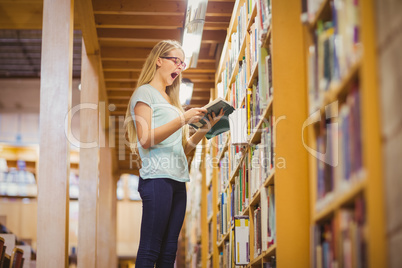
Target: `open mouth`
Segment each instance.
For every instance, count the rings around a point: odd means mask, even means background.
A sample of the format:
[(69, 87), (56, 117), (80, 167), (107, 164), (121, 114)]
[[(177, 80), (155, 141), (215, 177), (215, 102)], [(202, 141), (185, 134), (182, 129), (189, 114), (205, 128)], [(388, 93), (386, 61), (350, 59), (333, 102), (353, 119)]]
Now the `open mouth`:
[(171, 76), (174, 80), (178, 75), (178, 73), (171, 73)]

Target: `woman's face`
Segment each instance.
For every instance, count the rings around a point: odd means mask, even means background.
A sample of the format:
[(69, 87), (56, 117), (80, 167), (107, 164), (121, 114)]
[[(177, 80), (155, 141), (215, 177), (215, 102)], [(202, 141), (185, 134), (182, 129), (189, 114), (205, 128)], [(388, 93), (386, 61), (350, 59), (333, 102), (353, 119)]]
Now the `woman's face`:
[(159, 58), (158, 61), (158, 66), (160, 67), (158, 70), (164, 83), (166, 86), (170, 86), (183, 70), (184, 68), (183, 64), (180, 63), (184, 62), (184, 56), (181, 50), (179, 49), (174, 49), (167, 55), (169, 56)]

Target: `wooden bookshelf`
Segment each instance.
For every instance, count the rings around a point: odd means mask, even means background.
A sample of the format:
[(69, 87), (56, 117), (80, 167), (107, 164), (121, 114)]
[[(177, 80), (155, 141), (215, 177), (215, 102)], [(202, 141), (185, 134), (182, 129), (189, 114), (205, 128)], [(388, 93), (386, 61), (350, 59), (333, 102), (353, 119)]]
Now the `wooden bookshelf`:
[[(273, 123), (273, 143), (275, 147), (275, 164), (281, 159), (286, 159), (286, 164), (292, 167), (273, 167), (254, 194), (248, 196), (248, 205), (245, 205), (238, 215), (248, 215), (250, 220), (250, 262), (246, 267), (259, 267), (272, 256), (276, 257), (277, 264), (281, 267), (291, 267), (297, 261), (300, 267), (306, 267), (309, 263), (309, 247), (305, 246), (309, 239), (309, 224), (310, 214), (308, 188), (308, 169), (307, 154), (302, 145), (300, 135), (301, 125), (307, 117), (304, 53), (302, 46), (294, 46), (303, 43), (302, 28), (300, 21), (300, 0), (294, 0), (283, 3), (278, 0), (272, 0), (272, 19), (264, 38), (258, 44), (268, 49), (271, 43), (273, 48), (270, 52), (272, 67), (272, 78), (275, 98), (269, 98), (265, 108), (260, 115), (260, 118), (246, 144), (243, 147), (239, 160), (230, 171), (228, 188), (222, 190), (230, 194), (236, 177), (242, 168), (245, 160), (249, 155), (251, 147), (261, 142), (261, 134), (263, 122), (272, 116)], [(253, 214), (255, 209), (261, 202), (261, 190), (269, 186), (273, 186), (275, 190), (276, 216), (276, 224), (277, 234), (275, 243), (254, 258), (253, 236), (254, 224)], [(223, 80), (221, 75), (225, 68), (230, 56), (229, 50), (234, 44), (230, 37), (237, 29), (237, 17), (240, 13), (240, 8), (249, 1), (243, 0), (238, 0), (235, 5), (215, 79), (216, 85)], [(251, 45), (250, 36), (247, 32), (246, 35), (241, 37), (239, 54), (235, 58), (233, 70), (228, 74), (225, 100), (231, 98), (231, 84), (235, 82), (240, 62), (246, 56), (247, 65), (249, 60), (247, 53)], [(212, 235), (214, 241), (213, 245), (217, 245), (212, 254), (213, 262), (213, 267), (219, 267), (219, 254), (223, 249), (225, 241), (230, 240), (230, 231), (234, 228), (232, 223), (229, 231), (217, 238)], [(257, 79), (263, 79), (259, 75), (260, 67), (257, 60), (253, 66), (248, 67), (246, 84), (247, 88), (252, 88)], [(249, 13), (246, 27), (248, 31), (258, 17), (258, 11), (257, 4), (253, 4)], [(217, 213), (222, 210), (222, 204), (217, 195), (213, 201), (214, 214), (212, 221), (216, 220)], [(229, 139), (215, 155), (219, 162), (223, 157), (225, 152), (230, 150)], [(215, 185), (217, 185), (217, 172), (213, 172), (212, 189), (217, 192)], [(243, 97), (238, 103), (240, 108), (248, 101)], [(276, 124), (282, 120), (286, 118), (277, 129)], [(292, 80), (288, 77), (292, 73)]]
[[(322, 125), (323, 118), (325, 118), (326, 108), (329, 104), (337, 102), (339, 111), (342, 105), (351, 105), (345, 100), (355, 86), (359, 96), (359, 118), (352, 119), (360, 124), (360, 133), (350, 131), (350, 139), (354, 139), (354, 134), (361, 143), (361, 151), (356, 153), (362, 162), (362, 167), (358, 170), (353, 170), (348, 179), (343, 175), (324, 178), (331, 178), (335, 186), (323, 197), (318, 185), (322, 182), (322, 175), (320, 175), (316, 157), (309, 155), (310, 204), (311, 226), (323, 226), (333, 221), (335, 225), (339, 225), (341, 210), (348, 210), (352, 213), (363, 214), (364, 222), (351, 224), (366, 234), (359, 243), (365, 244), (365, 256), (351, 256), (358, 261), (364, 261), (368, 267), (388, 267), (386, 256), (384, 201), (384, 190), (382, 175), (382, 161), (380, 129), (379, 102), (376, 50), (375, 45), (374, 4), (370, 1), (359, 1), (355, 14), (359, 13), (358, 28), (358, 42), (352, 50), (352, 55), (347, 57), (354, 59), (343, 71), (339, 81), (331, 83), (327, 91), (323, 93), (322, 103), (315, 107), (317, 111), (311, 120)], [(320, 38), (313, 35), (319, 25), (333, 19), (333, 6), (330, 0), (323, 0), (314, 14), (309, 14), (304, 33), (306, 62), (308, 62), (309, 53), (308, 49), (313, 45), (318, 46), (314, 41)], [(308, 146), (316, 152), (319, 147), (317, 139), (317, 126), (308, 127)], [(341, 233), (331, 233), (333, 237), (337, 237), (337, 247), (342, 251)], [(339, 147), (339, 160), (348, 148)], [(363, 202), (365, 209), (361, 211), (357, 208), (359, 202)], [(345, 261), (339, 257), (334, 261), (339, 264)], [(306, 66), (307, 81), (311, 72)], [(314, 250), (317, 245), (314, 243), (309, 245)], [(337, 29), (338, 34), (342, 34), (342, 29)], [(344, 167), (340, 164), (333, 169)], [(352, 8), (347, 6), (348, 13)], [(332, 25), (340, 28), (344, 26)], [(312, 267), (315, 260), (311, 260)], [(335, 136), (337, 140), (340, 136)], [(335, 174), (340, 172), (335, 170)]]
[[(301, 22), (301, 0), (292, 0), (286, 1), (272, 0), (272, 20), (264, 39), (260, 41), (260, 46), (267, 47), (272, 43), (272, 79), (274, 92), (255, 127), (255, 131), (244, 146), (239, 160), (229, 172), (229, 184), (223, 191), (231, 194), (233, 185), (253, 145), (261, 142), (260, 132), (263, 121), (272, 115), (274, 119), (275, 151), (275, 165), (268, 175), (253, 195), (248, 195), (248, 205), (243, 206), (238, 215), (248, 215), (250, 220), (250, 262), (246, 267), (262, 267), (263, 262), (274, 256), (278, 267), (294, 267), (295, 263), (300, 267), (314, 267), (313, 240), (314, 235), (311, 226), (323, 224), (337, 218), (342, 210), (353, 208), (356, 200), (361, 198), (365, 204), (366, 210), (367, 262), (370, 267), (387, 267), (386, 257), (384, 201), (382, 175), (381, 144), (378, 93), (377, 63), (375, 46), (374, 7), (370, 1), (359, 1), (360, 17), (360, 43), (355, 49), (356, 57), (348, 65), (339, 80), (331, 83), (323, 94), (321, 103), (316, 108), (317, 113), (309, 115), (309, 68), (308, 63), (309, 47), (314, 41), (315, 29), (321, 25), (321, 21), (332, 20), (332, 0), (323, 0), (318, 5), (315, 14), (310, 14), (307, 20)], [(351, 176), (347, 185), (324, 200), (317, 201), (317, 158), (308, 153), (307, 146), (317, 152), (317, 129), (326, 116), (326, 107), (333, 103), (344, 104), (357, 81), (360, 94), (360, 114), (363, 169)], [(275, 192), (276, 232), (276, 243), (254, 258), (254, 210), (262, 201), (262, 189), (273, 185)], [(230, 56), (229, 50), (234, 44), (230, 37), (237, 29), (237, 17), (246, 0), (238, 0), (235, 5), (215, 79), (217, 85), (222, 79), (221, 75)], [(235, 82), (240, 62), (245, 55), (247, 61), (247, 51), (250, 47), (250, 37), (248, 33), (241, 38), (240, 52), (236, 58), (232, 72), (228, 74), (225, 100), (231, 99), (231, 84)], [(212, 254), (204, 258), (212, 259), (213, 267), (219, 267), (219, 253), (224, 249), (226, 241), (230, 241), (230, 233), (234, 228), (233, 223), (227, 233), (217, 236), (215, 229), (212, 236), (213, 248)], [(212, 223), (217, 224), (217, 213), (223, 209), (218, 193), (218, 164), (213, 172), (212, 187), (214, 194)], [(258, 62), (248, 69), (246, 85), (251, 88), (260, 75)], [(231, 159), (230, 135), (221, 150), (214, 153), (219, 162), (228, 150)], [(258, 15), (258, 6), (253, 4), (246, 26), (248, 31)], [(317, 122), (303, 129), (305, 121)], [(239, 103), (241, 108), (248, 100), (244, 98)], [(284, 166), (279, 166), (281, 158), (285, 160)]]

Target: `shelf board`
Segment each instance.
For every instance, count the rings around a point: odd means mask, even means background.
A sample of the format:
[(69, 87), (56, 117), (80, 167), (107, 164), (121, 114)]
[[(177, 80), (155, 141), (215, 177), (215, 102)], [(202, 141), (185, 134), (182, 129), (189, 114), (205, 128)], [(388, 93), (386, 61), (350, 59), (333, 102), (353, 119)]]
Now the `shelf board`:
[[(341, 95), (345, 95), (347, 92), (349, 87), (348, 87), (357, 76), (358, 78), (359, 70), (360, 70), (362, 65), (362, 61), (360, 57), (354, 64), (353, 64), (349, 70), (349, 71), (338, 83), (334, 84), (332, 84), (328, 90), (324, 93), (323, 102), (319, 107), (317, 110), (320, 110), (320, 114), (316, 114), (317, 118), (320, 115), (325, 115), (325, 107), (337, 100), (338, 100)], [(315, 119), (314, 118), (314, 122), (319, 122), (319, 118)]]
[(319, 20), (323, 20), (327, 18), (330, 19), (331, 13), (330, 5), (330, 1), (328, 0), (323, 0), (318, 9), (314, 15), (315, 16), (311, 19), (309, 19), (308, 24), (310, 28), (311, 29), (315, 29), (317, 24)]
[[(15, 196), (5, 195), (0, 195), (0, 198), (9, 199), (33, 199), (31, 200), (37, 199), (37, 196), (23, 196), (19, 195)], [(72, 201), (77, 201), (78, 199), (78, 197), (70, 197), (69, 200)], [(132, 201), (134, 201), (133, 199)]]
[(218, 161), (219, 161), (223, 158), (226, 151), (228, 150), (230, 138), (230, 132), (229, 134), (226, 141), (224, 146), (220, 152), (219, 151), (218, 157)]
[(22, 199), (26, 198), (31, 199), (35, 199), (38, 197), (36, 196), (24, 196), (18, 195), (14, 196), (6, 195), (0, 195), (0, 198), (16, 199)]
[(247, 31), (249, 31), (252, 24), (253, 24), (253, 20), (254, 21), (257, 14), (257, 6), (256, 2), (255, 2), (252, 8), (252, 11), (250, 15), (251, 15), (249, 19), (248, 20), (247, 27)]
[(215, 74), (215, 84), (218, 84), (221, 80), (221, 74), (225, 65), (225, 62), (227, 57), (229, 40), (229, 36), (226, 36), (224, 44), (222, 51), (222, 53), (217, 70)]
[[(228, 29), (227, 34), (228, 37), (230, 38), (232, 34), (235, 30), (237, 26), (238, 21), (237, 20), (240, 9), (239, 7), (240, 3), (240, 1), (236, 1), (234, 6), (231, 18)], [(231, 41), (229, 38), (228, 41)]]
[(256, 78), (258, 75), (258, 62), (256, 62), (252, 68), (250, 74), (250, 76), (249, 80), (247, 84), (248, 88), (252, 88), (253, 83)]
[(367, 181), (365, 178), (351, 184), (349, 190), (348, 190), (344, 192), (339, 196), (334, 197), (334, 199), (324, 208), (319, 211), (314, 212), (313, 221), (316, 222), (320, 221), (326, 218), (336, 211), (338, 209), (355, 198), (357, 195), (365, 190), (367, 186)]
[(245, 206), (247, 207), (244, 207), (243, 211), (241, 213), (242, 216), (248, 216), (249, 212), (249, 210), (250, 206)]
[(267, 250), (262, 253), (263, 258), (264, 257), (267, 257), (274, 256), (276, 252), (276, 244), (274, 244), (270, 246)]
[(230, 177), (230, 183), (233, 184), (234, 182), (235, 177), (238, 173), (241, 165), (244, 160), (248, 150), (248, 147), (246, 150), (242, 152), (242, 156), (234, 171)]
[(270, 185), (274, 185), (275, 171), (274, 167), (273, 169), (270, 170), (270, 174), (266, 179), (264, 182), (264, 187), (266, 187)]
[(222, 236), (221, 237), (220, 241), (218, 242), (217, 243), (218, 248), (221, 248), (223, 245), (225, 241), (229, 240), (229, 238), (230, 230)]
[(247, 267), (251, 267), (257, 264), (260, 264), (259, 267), (261, 264), (263, 256), (261, 252), (257, 257), (250, 261), (250, 262), (247, 266)]
[(253, 144), (255, 144), (259, 142), (261, 138), (261, 130), (264, 119), (267, 119), (268, 115), (272, 112), (273, 106), (273, 97), (270, 97), (272, 98), (268, 101), (268, 105), (267, 107), (264, 111), (262, 115), (262, 117), (254, 130), (254, 134), (252, 135), (248, 144), (249, 146)]
[(259, 204), (260, 200), (260, 198), (261, 186), (255, 193), (251, 200), (250, 205), (248, 206), (253, 206), (257, 205), (258, 202)]
[(235, 64), (235, 66), (230, 76), (230, 79), (228, 85), (230, 88), (233, 83), (234, 83), (236, 79), (236, 75), (238, 74), (239, 68), (239, 62), (242, 61), (243, 58), (245, 54), (246, 40), (246, 35), (245, 35), (241, 43), (241, 47), (239, 51), (239, 55), (237, 56), (237, 60)]
[(238, 108), (242, 108), (243, 105), (244, 107), (246, 100), (247, 93), (244, 97), (243, 95), (242, 101), (240, 103)]
[(224, 97), (225, 100), (228, 101), (229, 101), (229, 92), (231, 91), (229, 87), (228, 87), (226, 91), (226, 93)]
[(252, 260), (247, 266), (247, 267), (251, 267), (258, 263), (263, 261), (263, 258), (270, 257), (270, 256), (274, 256), (276, 252), (276, 244), (272, 244), (267, 250), (262, 252), (258, 257)]
[(270, 25), (267, 31), (266, 35), (262, 41), (262, 47), (263, 47), (267, 48), (269, 44), (269, 41), (271, 37), (271, 25)]
[(212, 221), (213, 215), (214, 214), (208, 216), (208, 222), (207, 220), (208, 224)]

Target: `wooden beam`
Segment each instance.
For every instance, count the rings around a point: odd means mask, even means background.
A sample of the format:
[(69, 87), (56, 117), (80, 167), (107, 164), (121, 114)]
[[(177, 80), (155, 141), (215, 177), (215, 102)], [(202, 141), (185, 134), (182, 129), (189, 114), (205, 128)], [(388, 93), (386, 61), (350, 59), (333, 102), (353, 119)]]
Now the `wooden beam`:
[(125, 15), (102, 15), (100, 14), (95, 16), (96, 28), (116, 28), (139, 29), (174, 29), (183, 28), (184, 18), (183, 13), (179, 13), (175, 15)]
[(109, 90), (107, 91), (108, 97), (113, 97), (120, 96), (129, 97), (127, 98), (131, 97), (132, 93), (132, 92), (127, 91), (123, 90), (118, 91), (120, 90), (111, 91)]
[(225, 30), (210, 30), (204, 29), (202, 36), (202, 42), (205, 43), (224, 43), (226, 37), (227, 31)]
[(80, 22), (82, 34), (86, 48), (87, 53), (90, 55), (99, 53), (99, 46), (97, 34), (95, 26), (93, 9), (91, 0), (79, 0), (75, 2), (77, 8), (77, 12), (80, 18)]
[(102, 47), (101, 51), (102, 59), (103, 60), (128, 60), (141, 61), (145, 61), (149, 53), (151, 52), (152, 48), (142, 48), (120, 47)]
[(127, 101), (123, 100), (114, 100), (109, 102), (109, 105), (122, 106), (123, 106), (127, 107), (128, 105), (128, 98)]
[(115, 224), (116, 218), (112, 211), (116, 210), (116, 203), (112, 200), (116, 195), (112, 192), (116, 190), (116, 182), (113, 178), (112, 167), (112, 151), (109, 147), (107, 131), (106, 134), (103, 129), (100, 133), (101, 138), (105, 138), (106, 144), (100, 148), (99, 183), (99, 200), (97, 238), (98, 236), (97, 245), (97, 267), (102, 268), (116, 267), (114, 265), (116, 261), (116, 249), (111, 246), (116, 243), (116, 239)]
[(176, 15), (180, 14), (184, 15), (186, 7), (186, 0), (168, 1), (136, 1), (124, 0), (118, 1), (98, 0), (93, 3), (94, 14), (109, 14), (132, 15)]
[(133, 88), (107, 88), (107, 90), (112, 91), (127, 91), (132, 93), (134, 90)]
[(181, 38), (181, 30), (179, 29), (119, 29), (104, 29), (102, 28), (97, 30), (99, 38), (99, 40), (112, 40), (132, 42), (158, 42), (165, 39), (169, 39), (180, 40)]
[(212, 43), (210, 47), (209, 56), (215, 56), (216, 49), (217, 47), (217, 43)]
[[(122, 60), (126, 61), (130, 60), (135, 61), (145, 61), (149, 53), (151, 52), (152, 48), (130, 47), (102, 47), (101, 50), (102, 60)], [(205, 60), (206, 59), (210, 60), (214, 62), (216, 57), (209, 56), (209, 46), (202, 46), (200, 50), (199, 59)]]
[(190, 80), (194, 83), (196, 83), (201, 82), (199, 83), (208, 82), (214, 82), (215, 78), (215, 75), (211, 73), (185, 73), (187, 74), (183, 74), (183, 78), (191, 79)]
[(132, 88), (134, 90), (136, 86), (136, 83), (134, 82), (106, 82), (106, 84), (105, 84), (107, 89), (112, 88)]
[[(71, 116), (68, 116), (71, 104), (73, 32), (73, 1), (63, 0), (44, 0), (43, 18), (41, 82), (40, 105), (40, 154), (38, 186), (39, 190), (37, 199), (38, 205), (37, 216), (37, 267), (68, 267), (69, 193), (69, 177), (70, 159), (69, 150), (70, 146), (65, 133), (69, 133)], [(64, 123), (67, 115), (67, 125)]]
[[(115, 81), (124, 82), (137, 81), (139, 77), (140, 73), (138, 72), (106, 72), (104, 73), (105, 79), (105, 81), (109, 82), (110, 81)], [(214, 82), (215, 80), (215, 74), (210, 73), (208, 74), (203, 73), (199, 74), (193, 73), (185, 73), (187, 74), (183, 74), (183, 78), (187, 78), (191, 80), (193, 82)]]
[(229, 23), (223, 22), (204, 22), (204, 26), (203, 29), (206, 30), (223, 30), (227, 31), (227, 30)]
[(102, 61), (103, 69), (105, 72), (118, 71), (133, 71), (140, 72), (142, 68), (144, 63), (139, 61)]
[(2, 14), (0, 17), (0, 29), (42, 29), (42, 25), (43, 17), (42, 19), (43, 5), (43, 1), (32, 1), (23, 3), (19, 2), (11, 1), (0, 1), (0, 9)]
[(207, 16), (216, 16), (223, 17), (221, 16), (231, 17), (234, 5), (232, 2), (209, 2), (207, 6), (207, 11), (205, 12), (209, 15)]
[(210, 89), (210, 88), (214, 88), (215, 86), (215, 84), (210, 82), (195, 82), (194, 85), (194, 89), (199, 89), (197, 88), (207, 89), (208, 93)]
[(139, 77), (140, 73), (141, 72), (104, 72), (105, 81), (137, 81)]
[[(79, 188), (79, 211), (78, 246), (80, 250), (80, 254), (78, 254), (78, 267), (96, 267), (100, 264), (96, 262), (97, 246), (97, 221), (99, 162), (99, 80), (98, 55), (88, 55), (86, 49), (87, 46), (83, 46), (82, 52), (81, 99), (81, 105), (86, 105), (80, 111), (80, 156), (79, 175), (80, 179)], [(86, 107), (91, 104), (94, 107)]]
[[(139, 61), (112, 61), (106, 60), (102, 62), (104, 72), (116, 72), (127, 71), (140, 72), (142, 68), (144, 63)], [(215, 63), (216, 62), (213, 61), (209, 62), (198, 62), (197, 67), (183, 71), (183, 75), (187, 74), (188, 73), (211, 73), (215, 74), (216, 70), (215, 67)], [(212, 43), (211, 46), (213, 45)]]
[[(83, 42), (89, 55), (99, 55), (99, 42), (95, 26), (93, 9), (91, 0), (81, 0), (76, 2), (77, 12), (80, 16), (80, 21), (82, 30)], [(99, 92), (99, 100), (107, 106), (108, 104), (107, 96), (105, 86), (102, 67), (100, 58), (98, 56)], [(108, 120), (105, 120), (109, 115), (107, 108), (105, 111), (101, 111), (101, 116), (100, 120), (102, 128), (107, 129), (108, 127)]]

